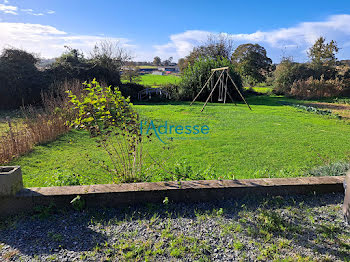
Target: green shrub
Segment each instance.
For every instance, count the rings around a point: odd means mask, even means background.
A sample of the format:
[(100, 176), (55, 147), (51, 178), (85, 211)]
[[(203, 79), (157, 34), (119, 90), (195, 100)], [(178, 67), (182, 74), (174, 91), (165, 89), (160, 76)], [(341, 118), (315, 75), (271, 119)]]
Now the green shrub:
[(40, 103), (41, 99), (41, 92), (48, 87), (48, 83), (49, 81), (45, 72), (42, 72), (37, 69), (36, 64), (38, 62), (38, 58), (34, 55), (22, 50), (10, 48), (8, 49), (4, 49), (0, 57), (0, 109), (7, 109), (18, 108), (23, 105), (34, 104)]
[(313, 72), (305, 65), (307, 64), (302, 64), (296, 63), (289, 59), (283, 59), (274, 72), (274, 78), (273, 85), (275, 94), (283, 94), (281, 95), (289, 94), (291, 89), (294, 82), (298, 80), (303, 80), (308, 78), (313, 75)]
[(128, 98), (124, 98), (118, 88), (114, 88), (101, 86), (95, 79), (90, 83), (84, 83), (85, 86), (83, 95), (77, 96), (68, 90), (70, 101), (77, 112), (77, 117), (71, 121), (71, 125), (80, 128), (87, 130), (92, 136), (97, 138), (98, 147), (102, 147), (109, 156), (110, 163), (94, 161), (100, 164), (111, 175), (114, 182), (137, 182), (141, 180), (142, 156), (142, 140), (138, 123), (138, 115), (134, 110)]
[[(200, 58), (186, 68), (183, 73), (181, 82), (179, 84), (178, 95), (179, 99), (186, 100), (190, 100), (194, 98), (199, 92), (203, 86), (209, 78), (211, 74), (211, 69), (215, 68), (224, 67), (229, 67), (229, 71), (230, 75), (236, 84), (238, 88), (242, 91), (242, 80), (239, 74), (233, 64), (227, 59), (218, 57), (217, 59), (207, 58)], [(211, 89), (210, 83), (201, 94), (198, 98), (198, 100), (205, 100), (209, 96)], [(231, 81), (228, 81), (228, 89), (233, 98), (239, 98)], [(213, 94), (213, 98), (214, 102), (217, 99), (216, 94)]]

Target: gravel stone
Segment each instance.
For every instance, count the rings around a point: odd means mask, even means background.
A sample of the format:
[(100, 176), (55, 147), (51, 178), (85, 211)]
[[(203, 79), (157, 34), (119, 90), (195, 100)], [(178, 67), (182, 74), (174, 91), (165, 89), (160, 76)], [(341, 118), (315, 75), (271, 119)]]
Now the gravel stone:
[[(278, 259), (289, 259), (293, 261), (298, 259), (337, 261), (343, 261), (350, 258), (350, 226), (343, 221), (341, 209), (344, 194), (335, 194), (315, 195), (306, 196), (268, 197), (248, 197), (238, 200), (197, 203), (173, 203), (154, 205), (138, 206), (116, 209), (87, 209), (80, 212), (69, 210), (51, 210), (48, 216), (38, 213), (7, 218), (0, 221), (0, 261), (131, 261), (138, 260), (143, 261), (147, 258), (151, 261), (195, 261), (201, 259), (205, 261), (270, 261)], [(147, 251), (158, 252), (151, 255)]]

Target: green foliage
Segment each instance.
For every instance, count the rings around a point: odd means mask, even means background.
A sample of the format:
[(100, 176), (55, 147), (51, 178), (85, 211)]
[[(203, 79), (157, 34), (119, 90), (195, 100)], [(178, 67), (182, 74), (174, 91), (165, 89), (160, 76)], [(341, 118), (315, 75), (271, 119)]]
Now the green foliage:
[(65, 170), (57, 170), (53, 176), (53, 182), (47, 182), (47, 186), (72, 186), (81, 185), (82, 183), (80, 176), (71, 171)]
[[(162, 87), (168, 84), (176, 84), (180, 82), (181, 80), (181, 78), (177, 76), (173, 75), (160, 75), (146, 74), (140, 76), (140, 81), (139, 79), (138, 84), (143, 85), (149, 87)], [(128, 81), (123, 81), (123, 83), (126, 83), (130, 81)]]
[(160, 57), (156, 56), (155, 58), (154, 56), (153, 64), (157, 66), (159, 66), (161, 64), (161, 60)]
[(28, 52), (18, 49), (9, 48), (4, 50), (0, 56), (0, 109), (18, 108), (22, 105), (33, 104), (40, 102), (41, 98), (41, 93), (48, 85), (49, 80), (45, 72), (41, 72), (37, 69), (36, 64), (38, 62), (38, 58)]
[[(211, 69), (215, 68), (224, 67), (229, 67), (229, 73), (233, 80), (236, 84), (238, 88), (242, 91), (242, 81), (240, 76), (237, 72), (235, 67), (227, 58), (219, 57), (215, 59), (202, 57), (196, 60), (194, 64), (190, 64), (184, 71), (183, 73), (181, 82), (179, 84), (179, 97), (182, 99), (190, 100), (194, 98), (199, 92), (203, 86), (209, 78), (211, 74)], [(210, 83), (201, 94), (197, 100), (205, 100), (209, 96), (211, 89)], [(228, 90), (233, 98), (237, 97), (237, 92), (231, 81), (228, 81)], [(213, 93), (213, 100), (215, 100), (217, 94)]]
[(346, 88), (350, 82), (350, 71), (347, 65), (337, 66), (336, 54), (339, 50), (336, 44), (333, 40), (329, 43), (325, 43), (325, 39), (321, 36), (310, 49), (308, 53), (311, 61), (306, 64), (302, 64), (294, 63), (290, 58), (284, 58), (276, 68), (274, 75), (274, 89), (275, 93), (305, 99), (331, 97), (335, 97), (339, 95), (350, 94), (349, 88)]
[(214, 34), (209, 36), (206, 42), (199, 46), (193, 48), (193, 49), (188, 56), (187, 55), (184, 61), (183, 60), (181, 66), (183, 70), (182, 71), (190, 65), (192, 65), (198, 60), (202, 58), (207, 58), (216, 60), (218, 58), (223, 58), (230, 59), (232, 52), (233, 44), (231, 39), (225, 34), (220, 34), (216, 35)]
[[(179, 171), (177, 176), (180, 180), (201, 179), (217, 179), (221, 177), (225, 179), (234, 179), (276, 177), (296, 177), (301, 176), (308, 170), (312, 168), (342, 161), (349, 162), (349, 151), (344, 141), (350, 141), (350, 126), (347, 122), (309, 112), (298, 112), (299, 109), (281, 104), (280, 101), (288, 101), (294, 104), (302, 104), (302, 101), (280, 97), (259, 96), (246, 98), (248, 102), (253, 106), (253, 111), (248, 110), (244, 104), (233, 105), (215, 104), (208, 105), (208, 110), (201, 113), (202, 103), (194, 103), (190, 108), (187, 102), (136, 105), (135, 108), (143, 119), (154, 119), (156, 126), (162, 125), (166, 121), (173, 125), (185, 125), (189, 123), (210, 126), (210, 134), (204, 140), (173, 140), (170, 145), (171, 150), (164, 150), (157, 138), (150, 142), (144, 141), (144, 151), (149, 153), (153, 157), (161, 156), (161, 161), (166, 160), (163, 165), (164, 169), (175, 174), (175, 166)], [(85, 184), (104, 184), (113, 183), (114, 177), (105, 172), (103, 166), (90, 164), (86, 155), (96, 160), (105, 161), (107, 165), (112, 165), (110, 158), (103, 147), (96, 147), (95, 139), (91, 139), (87, 132), (75, 130), (46, 145), (40, 145), (35, 147), (31, 154), (25, 155), (9, 165), (21, 165), (25, 187), (46, 186), (44, 181), (54, 181), (56, 171), (60, 169), (69, 170), (77, 174), (83, 174), (81, 182)], [(154, 165), (153, 169), (144, 171), (145, 181), (151, 182), (175, 180), (178, 178)], [(154, 163), (145, 157), (144, 165), (148, 167), (148, 162)]]
[(167, 197), (165, 197), (163, 201), (163, 204), (166, 206), (170, 205), (169, 204), (169, 198)]
[(317, 67), (323, 65), (334, 66), (336, 63), (336, 55), (339, 50), (338, 46), (334, 40), (332, 40), (328, 43), (324, 42), (327, 40), (323, 37), (319, 37), (314, 44), (309, 50), (308, 53), (309, 57), (311, 60), (312, 65)]
[(35, 206), (34, 209), (34, 214), (33, 216), (40, 219), (44, 219), (48, 218), (51, 214), (53, 214), (56, 208), (56, 207), (52, 202), (47, 206)]
[(255, 85), (262, 82), (266, 80), (266, 75), (270, 72), (272, 64), (272, 60), (267, 57), (266, 49), (258, 44), (252, 45), (254, 44), (243, 44), (238, 46), (232, 55), (231, 60), (237, 67), (240, 73), (247, 84), (251, 86)]
[(112, 165), (110, 166), (105, 163), (91, 159), (92, 162), (101, 164), (108, 173), (115, 175), (117, 179), (113, 182), (136, 182), (140, 177), (142, 161), (142, 140), (138, 123), (138, 115), (133, 109), (128, 98), (126, 99), (122, 96), (120, 91), (115, 87), (113, 92), (112, 87), (102, 87), (95, 79), (90, 83), (85, 83), (84, 93), (79, 97), (70, 91), (68, 91), (74, 110), (77, 110), (77, 117), (71, 121), (71, 125), (88, 131), (90, 135), (97, 138), (98, 147), (102, 147), (108, 155), (111, 161)]
[(307, 66), (306, 64), (301, 64), (293, 62), (290, 58), (284, 58), (281, 62), (276, 68), (274, 72), (274, 92), (278, 94), (286, 94), (290, 93), (292, 86), (295, 81), (309, 78), (313, 73)]
[(180, 72), (183, 72), (186, 67), (187, 66), (186, 61), (184, 58), (180, 58), (178, 61), (178, 65)]
[(71, 203), (73, 208), (78, 211), (82, 211), (85, 206), (85, 200), (80, 197), (80, 195), (78, 195), (69, 203)]
[(88, 59), (84, 57), (83, 53), (79, 52), (79, 50), (66, 47), (67, 51), (62, 54), (55, 62), (48, 71), (53, 78), (53, 80), (57, 82), (74, 79), (77, 79), (81, 81), (87, 81), (91, 80), (95, 77), (104, 82), (108, 84), (113, 86), (120, 85), (120, 75), (121, 61), (115, 59), (103, 53), (100, 49), (95, 47), (94, 51), (94, 55), (92, 58)]
[(141, 79), (139, 72), (139, 68), (137, 67), (133, 67), (129, 66), (128, 68), (124, 68), (123, 70), (122, 79), (126, 80), (130, 83), (136, 83), (140, 81)]
[(86, 129), (93, 136), (108, 134), (113, 128), (117, 127), (122, 129), (126, 129), (136, 124), (138, 117), (137, 113), (132, 108), (128, 98), (125, 99), (117, 88), (113, 91), (111, 87), (103, 87), (95, 79), (90, 83), (84, 83), (85, 87), (83, 96), (79, 97), (68, 90), (70, 101), (73, 105), (74, 109), (78, 111), (78, 115), (76, 119), (72, 121), (72, 125), (78, 128)]

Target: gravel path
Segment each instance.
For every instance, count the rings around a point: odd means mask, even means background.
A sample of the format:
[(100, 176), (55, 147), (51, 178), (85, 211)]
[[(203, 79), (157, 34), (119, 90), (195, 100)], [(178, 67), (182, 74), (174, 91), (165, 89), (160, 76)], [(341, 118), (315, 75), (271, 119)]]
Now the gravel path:
[(52, 208), (44, 208), (31, 215), (10, 218), (0, 222), (0, 261), (156, 261), (274, 261), (297, 261), (350, 261), (350, 227), (344, 223), (341, 214), (342, 194), (320, 195), (261, 198), (248, 198), (237, 201), (223, 201), (215, 203), (183, 204), (172, 204), (171, 202), (161, 205), (151, 205), (120, 209), (106, 209), (77, 211), (69, 210), (56, 210)]

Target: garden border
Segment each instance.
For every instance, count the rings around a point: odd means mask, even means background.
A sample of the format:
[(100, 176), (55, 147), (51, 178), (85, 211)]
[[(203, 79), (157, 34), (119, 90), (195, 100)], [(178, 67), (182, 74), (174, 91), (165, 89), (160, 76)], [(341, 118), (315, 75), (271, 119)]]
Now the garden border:
[(87, 207), (118, 207), (149, 203), (162, 203), (166, 197), (172, 202), (204, 202), (238, 198), (250, 195), (279, 195), (321, 193), (343, 192), (343, 186), (344, 176), (330, 176), (324, 177), (272, 178), (234, 180), (204, 180), (196, 181), (137, 183), (75, 186), (49, 187), (27, 188), (23, 189), (13, 196), (0, 196), (0, 215), (12, 215), (24, 212), (29, 212), (38, 206), (46, 206), (53, 204), (59, 208), (67, 208), (73, 206), (69, 203), (78, 195), (83, 199)]

